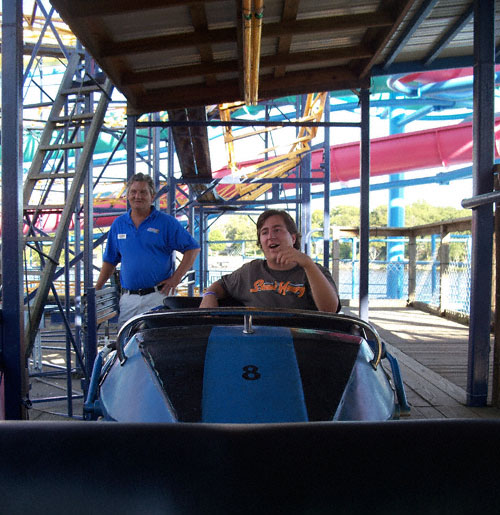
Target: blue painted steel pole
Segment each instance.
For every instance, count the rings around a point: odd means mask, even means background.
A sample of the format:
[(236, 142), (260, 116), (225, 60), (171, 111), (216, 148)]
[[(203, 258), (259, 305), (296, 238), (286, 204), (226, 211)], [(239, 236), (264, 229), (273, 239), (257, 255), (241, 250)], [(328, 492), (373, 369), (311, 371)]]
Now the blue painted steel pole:
[(176, 185), (174, 177), (174, 167), (175, 147), (172, 127), (168, 127), (168, 145), (167, 168), (167, 181), (168, 185), (167, 206), (167, 212), (172, 215), (175, 215), (176, 203)]
[(351, 297), (354, 298), (356, 294), (356, 286), (358, 282), (355, 272), (356, 268), (355, 269), (357, 254), (357, 241), (355, 238), (351, 238)]
[[(311, 184), (306, 182), (300, 186), (301, 196), (301, 203), (300, 210), (301, 216), (300, 225), (302, 234), (306, 235), (310, 234), (311, 228)], [(300, 165), (301, 178), (311, 178), (311, 154), (307, 152), (302, 159)], [(302, 243), (303, 250), (306, 254), (311, 255), (312, 247), (311, 249), (312, 244), (310, 239), (304, 237)]]
[[(387, 298), (398, 299), (403, 298), (404, 268), (403, 264), (404, 258), (404, 242), (402, 237), (396, 237), (389, 240), (387, 244), (387, 261), (389, 262), (387, 272)], [(388, 222), (388, 227), (405, 227), (404, 187), (394, 187), (389, 189)], [(401, 133), (401, 127), (398, 122), (400, 117), (391, 117), (390, 122), (390, 135), (394, 134)], [(389, 180), (391, 183), (403, 180), (405, 174), (391, 174)]]
[[(63, 251), (64, 259), (64, 309), (65, 315), (69, 318), (71, 315), (71, 303), (70, 298), (71, 294), (70, 285), (70, 269), (69, 265), (70, 257), (70, 245), (69, 238), (67, 233), (65, 238)], [(66, 367), (67, 405), (67, 413), (69, 417), (73, 417), (72, 394), (72, 371), (71, 348), (71, 338), (67, 333), (66, 338)], [(64, 198), (67, 198), (67, 193), (68, 186), (67, 181), (65, 181), (64, 188)], [(76, 213), (75, 215), (75, 221), (77, 220)], [(76, 323), (76, 310), (75, 313), (74, 311)]]
[(22, 86), (23, 49), (22, 4), (21, 0), (2, 0), (2, 23), (2, 215), (2, 234), (3, 336), (3, 371), (6, 419), (15, 420), (26, 418), (23, 402), (24, 395), (27, 390), (27, 379), (26, 360), (24, 354), (24, 309), (22, 291), (22, 257), (23, 253), (22, 224), (23, 215), (22, 202)]
[(200, 245), (199, 264), (199, 278), (200, 282), (199, 287), (200, 295), (203, 293), (209, 282), (208, 257), (208, 252), (207, 217), (208, 217), (203, 206), (200, 206), (198, 213), (199, 227), (199, 241)]
[(85, 380), (81, 383), (83, 383), (84, 396), (87, 397), (88, 390), (94, 364), (97, 354), (97, 336), (96, 313), (96, 299), (95, 288), (91, 287), (86, 289), (87, 301), (87, 337), (85, 343), (86, 348), (85, 351)]
[[(303, 235), (307, 235), (310, 234), (311, 226), (311, 184), (307, 181), (300, 186), (301, 195), (300, 200), (301, 203), (300, 208), (301, 218), (299, 226)], [(311, 166), (311, 153), (309, 152), (305, 154), (300, 163), (300, 174), (301, 178), (309, 179), (312, 177)], [(306, 240), (308, 239), (303, 237), (302, 245), (302, 249), (306, 254), (311, 255), (311, 242)], [(306, 103), (306, 97), (305, 95), (301, 97), (301, 102), (300, 115), (304, 116), (304, 111)], [(297, 135), (299, 131), (297, 128)]]
[[(200, 241), (199, 228), (199, 224), (197, 229), (195, 226), (195, 212), (193, 203), (190, 204), (188, 211), (188, 217), (189, 231), (194, 238)], [(190, 274), (188, 277), (188, 295), (193, 297), (194, 293), (194, 288), (195, 284), (191, 282), (193, 278)], [(195, 271), (200, 259), (199, 255), (198, 255), (193, 265), (193, 270)]]
[(136, 116), (128, 115), (127, 118), (127, 130), (126, 146), (127, 156), (127, 180), (131, 178), (136, 172), (136, 142), (137, 138), (136, 133), (136, 124), (137, 118)]
[[(95, 295), (93, 271), (93, 240), (94, 226), (93, 222), (94, 218), (93, 201), (93, 167), (91, 161), (86, 169), (86, 177), (84, 183), (84, 223), (83, 246), (83, 260), (84, 292), (92, 291), (93, 299), (88, 299), (87, 324), (87, 328), (83, 344), (83, 350), (85, 366), (87, 372), (85, 377), (89, 378), (89, 369), (94, 361), (97, 350), (97, 331), (95, 313)], [(85, 110), (88, 112), (94, 112), (94, 99), (92, 93), (85, 99)], [(85, 55), (85, 66), (86, 72), (92, 75), (95, 74), (90, 57), (87, 52)], [(75, 344), (81, 349), (80, 333), (77, 329), (81, 324), (81, 320), (75, 319)], [(78, 283), (78, 292), (80, 288), (79, 277), (77, 284), (76, 266), (75, 268), (75, 293)], [(71, 382), (71, 377), (68, 377), (68, 392), (70, 392)], [(86, 127), (84, 133), (86, 138), (89, 131), (88, 127)], [(75, 240), (80, 228), (75, 228)], [(88, 384), (88, 378), (84, 382), (84, 387), (87, 388)], [(69, 361), (68, 366), (71, 370), (71, 361)], [(76, 296), (75, 298), (75, 315), (76, 313)], [(70, 404), (70, 397), (68, 400), (68, 407)], [(69, 350), (70, 346), (68, 341), (67, 345)], [(93, 314), (91, 311), (92, 307), (94, 310)], [(71, 415), (68, 408), (68, 415)]]
[[(156, 191), (160, 191), (160, 176), (161, 172), (160, 167), (160, 156), (161, 134), (161, 127), (151, 127), (152, 155), (152, 162), (153, 178)], [(155, 113), (152, 115), (153, 121), (160, 121), (159, 113)], [(158, 197), (155, 201), (155, 206), (158, 210), (160, 207), (160, 198)]]
[(370, 166), (370, 123), (369, 119), (370, 101), (370, 90), (365, 88), (360, 91), (361, 117), (360, 182), (360, 261), (359, 304), (359, 316), (363, 321), (368, 321), (369, 315), (369, 206)]
[[(472, 239), (471, 302), (469, 336), (467, 395), (467, 405), (472, 406), (485, 406), (487, 401), (490, 341), (492, 248), (494, 220), (492, 207), (488, 204), (474, 209), (472, 216)], [(495, 0), (474, 0), (474, 99), (473, 132), (473, 192), (474, 196), (493, 191), (494, 183), (493, 173), (494, 157), (494, 85), (495, 41), (494, 37), (495, 23)]]
[[(86, 178), (84, 184), (84, 255), (83, 259), (84, 277), (84, 289), (93, 287), (94, 283), (93, 272), (93, 251), (92, 253), (94, 227), (93, 222), (94, 218), (93, 201), (93, 166), (91, 159), (86, 171)], [(85, 99), (85, 110), (93, 113), (94, 109), (93, 103), (94, 103), (93, 93)], [(91, 74), (95, 74), (95, 70), (91, 68), (91, 59), (87, 52), (85, 55), (85, 67), (87, 72)], [(89, 127), (85, 127), (84, 133), (86, 138), (89, 131)], [(77, 233), (75, 230), (75, 238)]]
[[(323, 181), (324, 193), (324, 211), (323, 234), (323, 255), (324, 253), (323, 264), (325, 267), (330, 268), (330, 201), (331, 199), (329, 193), (331, 177), (331, 165), (330, 142), (330, 128), (326, 127), (324, 131), (324, 145), (325, 150), (324, 155), (324, 177)], [(324, 113), (325, 120), (330, 122), (330, 94), (327, 93), (326, 103)]]

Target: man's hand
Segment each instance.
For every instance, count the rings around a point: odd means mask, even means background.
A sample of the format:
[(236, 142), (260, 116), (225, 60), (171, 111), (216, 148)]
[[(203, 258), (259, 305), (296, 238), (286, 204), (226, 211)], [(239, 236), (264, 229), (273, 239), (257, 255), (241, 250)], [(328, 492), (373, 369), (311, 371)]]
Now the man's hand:
[(161, 292), (165, 295), (175, 295), (176, 289), (178, 285), (182, 280), (185, 274), (189, 271), (201, 249), (198, 248), (185, 251), (181, 261), (174, 272), (171, 277), (160, 282), (159, 282), (157, 286), (161, 286)]
[(160, 292), (167, 296), (172, 295), (174, 295), (177, 287), (180, 281), (176, 278), (174, 273), (170, 278), (160, 282), (157, 286), (161, 288)]
[(279, 251), (276, 258), (276, 262), (281, 265), (286, 265), (284, 266), (293, 265), (298, 265), (304, 268), (313, 263), (312, 259), (308, 256), (300, 251), (291, 246), (290, 247), (286, 247)]
[(288, 265), (297, 264), (304, 269), (310, 285), (312, 296), (318, 310), (329, 312), (336, 313), (338, 307), (339, 299), (334, 287), (330, 283), (311, 258), (302, 252), (292, 247), (282, 248), (277, 254), (276, 262), (281, 265)]

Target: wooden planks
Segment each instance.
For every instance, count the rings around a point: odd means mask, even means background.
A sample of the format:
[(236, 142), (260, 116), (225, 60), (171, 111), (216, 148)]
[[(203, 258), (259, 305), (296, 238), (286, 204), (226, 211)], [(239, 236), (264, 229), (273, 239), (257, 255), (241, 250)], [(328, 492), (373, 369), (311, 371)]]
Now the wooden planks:
[[(466, 396), (468, 345), (468, 327), (435, 315), (408, 308), (404, 301), (376, 301), (370, 301), (369, 315), (370, 322), (376, 327), (381, 337), (386, 343), (389, 352), (398, 359), (406, 389), (408, 400), (412, 410), (409, 418), (500, 418), (500, 410), (491, 407), (481, 408), (471, 408), (466, 406)], [(347, 314), (357, 315), (357, 307), (351, 300), (351, 305), (342, 310)]]

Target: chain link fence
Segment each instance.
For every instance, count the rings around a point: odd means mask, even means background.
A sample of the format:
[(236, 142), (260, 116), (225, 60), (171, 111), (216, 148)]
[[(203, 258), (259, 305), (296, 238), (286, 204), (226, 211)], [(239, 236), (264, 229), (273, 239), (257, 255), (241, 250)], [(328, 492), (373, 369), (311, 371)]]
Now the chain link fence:
[(245, 240), (223, 240), (217, 241), (213, 240), (208, 242), (208, 257), (207, 280), (206, 284), (209, 285), (218, 280), (224, 275), (232, 272), (240, 267), (245, 263), (254, 259), (262, 257), (262, 253), (255, 252), (255, 241), (250, 242)]
[[(468, 234), (452, 234), (447, 239), (446, 261), (442, 263), (443, 245), (439, 236), (417, 238), (416, 244), (415, 283), (414, 300), (460, 313), (469, 314), (470, 308), (470, 270), (471, 240)], [(409, 293), (410, 262), (408, 258), (409, 252), (409, 238), (398, 238), (397, 244), (401, 254), (391, 255), (391, 260), (383, 259), (370, 259), (369, 264), (369, 299), (408, 299)], [(242, 241), (209, 241), (207, 284), (211, 284), (225, 274), (232, 272), (248, 261), (263, 256), (253, 250), (247, 254), (248, 242)], [(356, 299), (359, 295), (359, 264), (358, 255), (359, 243), (354, 237), (339, 241), (345, 244), (343, 252), (351, 254), (340, 258), (338, 288), (342, 299)], [(370, 240), (370, 255), (376, 255), (380, 257), (389, 254), (388, 250), (395, 240), (386, 240), (376, 239)], [(322, 245), (312, 245), (313, 259), (323, 264), (323, 256), (315, 251)]]
[[(465, 314), (470, 314), (470, 268), (471, 244), (470, 235), (450, 235), (446, 250), (446, 260), (442, 262), (441, 257), (443, 246), (439, 237), (427, 238), (419, 238), (416, 245), (415, 278), (415, 289), (413, 293), (413, 300)], [(406, 299), (410, 297), (409, 285), (410, 269), (408, 238), (403, 238), (397, 241), (401, 248), (401, 255), (393, 256), (393, 260), (369, 260), (369, 297), (375, 299)], [(351, 258), (341, 259), (339, 269), (339, 288), (342, 299), (355, 299), (359, 294), (359, 260)], [(388, 238), (387, 245), (392, 242)], [(372, 240), (378, 243), (382, 240)]]

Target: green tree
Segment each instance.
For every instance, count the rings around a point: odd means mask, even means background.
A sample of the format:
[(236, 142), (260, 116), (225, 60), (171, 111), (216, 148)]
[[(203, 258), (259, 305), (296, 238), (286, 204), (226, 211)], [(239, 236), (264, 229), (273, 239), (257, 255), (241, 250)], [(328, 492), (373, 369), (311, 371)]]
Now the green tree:
[[(209, 242), (216, 241), (221, 241), (225, 239), (225, 237), (221, 229), (217, 228), (210, 229), (208, 240)], [(217, 254), (223, 251), (226, 247), (226, 243), (209, 243), (209, 250), (211, 254)]]
[(432, 206), (422, 199), (406, 207), (405, 212), (405, 225), (408, 227), (427, 224), (441, 221), (466, 217), (470, 215), (470, 210), (458, 209), (451, 207)]
[(371, 211), (369, 217), (370, 222), (370, 226), (375, 227), (383, 227), (387, 226), (388, 216), (388, 212), (387, 205), (381, 205)]
[(359, 208), (354, 206), (338, 206), (331, 210), (330, 215), (330, 224), (335, 226), (358, 227), (360, 222), (359, 212)]
[(323, 212), (322, 210), (314, 210), (311, 216), (311, 227), (315, 229), (323, 227), (323, 223), (324, 219)]
[[(334, 226), (355, 227), (359, 226), (359, 208), (352, 206), (337, 206), (330, 211), (330, 225)], [(311, 222), (311, 226), (314, 228), (322, 228), (324, 219), (323, 212), (322, 210), (316, 210), (312, 213)]]
[[(224, 235), (226, 240), (242, 240), (246, 241), (245, 250), (246, 255), (252, 255), (261, 252), (257, 245), (256, 226), (254, 221), (250, 217), (243, 215), (235, 215), (229, 217), (223, 228)], [(241, 243), (236, 243), (228, 246), (227, 253), (234, 253), (241, 250)]]

